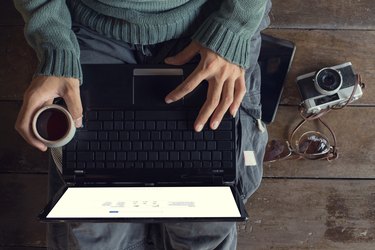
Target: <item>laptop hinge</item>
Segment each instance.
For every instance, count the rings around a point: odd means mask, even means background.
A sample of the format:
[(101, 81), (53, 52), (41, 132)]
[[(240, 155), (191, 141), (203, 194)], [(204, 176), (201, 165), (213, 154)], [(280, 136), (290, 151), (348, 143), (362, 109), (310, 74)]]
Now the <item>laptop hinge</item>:
[(74, 170), (74, 183), (78, 186), (80, 186), (84, 184), (85, 171), (83, 170)]

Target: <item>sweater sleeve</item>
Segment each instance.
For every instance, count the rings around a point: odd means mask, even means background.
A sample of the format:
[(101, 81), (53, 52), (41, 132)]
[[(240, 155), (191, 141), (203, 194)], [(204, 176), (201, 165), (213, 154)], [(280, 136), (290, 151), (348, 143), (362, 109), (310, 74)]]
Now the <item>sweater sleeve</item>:
[(192, 38), (204, 46), (215, 52), (227, 60), (244, 68), (249, 67), (250, 43), (251, 38), (257, 30), (263, 18), (267, 3), (267, 0), (223, 0), (222, 4), (218, 10), (214, 12), (206, 19), (195, 33)]
[(24, 33), (27, 41), (37, 54), (38, 62), (38, 66), (35, 75), (60, 76), (78, 78), (82, 83), (82, 72), (79, 57), (80, 52), (78, 42), (71, 28), (71, 17), (65, 0), (14, 0), (15, 8), (21, 13), (25, 23)]

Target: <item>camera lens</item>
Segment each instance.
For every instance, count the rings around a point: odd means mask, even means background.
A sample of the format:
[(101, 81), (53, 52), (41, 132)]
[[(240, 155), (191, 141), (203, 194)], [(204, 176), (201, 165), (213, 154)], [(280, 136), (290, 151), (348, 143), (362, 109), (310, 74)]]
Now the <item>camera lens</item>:
[(315, 79), (315, 86), (318, 92), (322, 93), (320, 94), (328, 95), (336, 93), (341, 87), (342, 85), (342, 77), (340, 72), (332, 68), (325, 68), (317, 72)]

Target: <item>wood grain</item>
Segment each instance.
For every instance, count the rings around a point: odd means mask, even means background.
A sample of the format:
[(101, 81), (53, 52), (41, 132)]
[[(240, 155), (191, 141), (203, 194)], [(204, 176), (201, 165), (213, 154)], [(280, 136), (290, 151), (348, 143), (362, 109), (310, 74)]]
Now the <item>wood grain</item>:
[(240, 225), (239, 236), (239, 249), (286, 249), (322, 249), (327, 250), (332, 249), (349, 250), (356, 249), (367, 250), (374, 249), (375, 239), (375, 181), (342, 180), (272, 180), (264, 180), (260, 188), (248, 202), (247, 207), (250, 217), (249, 223)]
[(22, 137), (18, 134), (14, 128), (14, 126), (21, 104), (20, 102), (10, 102), (0, 101), (0, 119), (1, 123), (0, 130), (0, 172), (47, 172), (48, 157), (47, 153), (43, 153), (27, 144)]
[(23, 33), (23, 27), (0, 27), (0, 57), (2, 58), (0, 61), (0, 100), (22, 100), (24, 92), (30, 82), (36, 67), (36, 58), (34, 52), (26, 42)]
[[(287, 160), (264, 164), (264, 175), (268, 177), (288, 177), (299, 178), (303, 177), (324, 178), (375, 178), (375, 131), (372, 126), (375, 122), (375, 109), (372, 107), (348, 107), (341, 110), (334, 111), (321, 118), (329, 124), (336, 134), (338, 144), (339, 158), (331, 163), (324, 160), (313, 161), (309, 160)], [(284, 106), (279, 108), (275, 122), (268, 127), (269, 131), (269, 140), (276, 139), (287, 139), (289, 134), (301, 119), (297, 107), (286, 107)], [(309, 122), (302, 126), (294, 140), (298, 140), (301, 133), (313, 130), (319, 131), (326, 135), (332, 142), (332, 137), (326, 128), (314, 122)]]
[(375, 25), (374, 21), (375, 15), (375, 2), (372, 0), (312, 0), (272, 0), (273, 6), (271, 15), (272, 27), (279, 28), (310, 29), (346, 29), (369, 30), (375, 30)]
[(292, 105), (298, 105), (301, 101), (295, 80), (297, 76), (316, 71), (324, 67), (328, 67), (338, 65), (351, 60), (355, 72), (360, 73), (363, 80), (367, 85), (362, 98), (352, 104), (359, 105), (375, 105), (375, 69), (373, 65), (375, 65), (375, 57), (371, 56), (375, 53), (375, 48), (372, 43), (375, 39), (375, 31), (347, 31), (333, 30), (329, 31), (319, 30), (298, 30), (288, 29), (284, 30), (268, 29), (264, 33), (277, 37), (289, 40), (296, 44), (296, 54), (289, 74), (287, 80), (282, 98), (281, 103)]
[(10, 174), (0, 174), (0, 216), (1, 220), (0, 227), (0, 248), (3, 246), (19, 246), (40, 247), (44, 247), (46, 243), (45, 238), (46, 229), (44, 224), (40, 223), (37, 219), (37, 216), (46, 204), (47, 198), (47, 175), (44, 174), (40, 175)]

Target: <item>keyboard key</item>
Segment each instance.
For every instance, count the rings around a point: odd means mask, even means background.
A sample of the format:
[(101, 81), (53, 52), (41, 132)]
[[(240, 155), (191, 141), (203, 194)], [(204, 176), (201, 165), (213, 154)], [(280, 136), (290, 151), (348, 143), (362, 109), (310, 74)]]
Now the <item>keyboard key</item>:
[(185, 121), (178, 121), (177, 126), (178, 129), (181, 130), (187, 130), (188, 128), (187, 122)]
[(221, 141), (217, 142), (217, 149), (220, 150), (231, 150), (233, 149), (233, 145), (232, 141)]
[(76, 138), (79, 140), (97, 140), (97, 132), (91, 131), (84, 131), (80, 130), (76, 135)]
[(169, 151), (174, 150), (174, 142), (172, 141), (168, 141), (164, 143), (164, 150)]
[(105, 166), (104, 162), (96, 162), (95, 165), (96, 168), (104, 168)]
[(165, 121), (157, 121), (156, 125), (156, 129), (159, 130), (166, 130), (167, 124)]
[(76, 159), (76, 153), (74, 152), (68, 152), (66, 153), (67, 161), (75, 161)]
[(206, 150), (206, 142), (204, 141), (198, 141), (196, 144), (196, 149), (199, 150)]
[(161, 138), (161, 133), (158, 131), (152, 131), (151, 134), (151, 140), (155, 141), (156, 140), (160, 140)]
[(180, 131), (173, 131), (172, 134), (172, 140), (182, 140), (182, 136), (183, 138), (182, 133), (181, 131)]
[(122, 121), (124, 119), (124, 115), (123, 111), (115, 111), (114, 114), (114, 120), (118, 121)]
[(176, 141), (175, 144), (175, 150), (177, 150), (181, 151), (185, 149), (185, 143), (182, 141)]
[(146, 129), (149, 130), (155, 130), (156, 126), (155, 122), (153, 121), (147, 121), (146, 124)]
[(113, 130), (114, 128), (114, 123), (111, 121), (104, 121), (103, 125), (103, 129), (106, 130)]
[(116, 168), (120, 168), (121, 169), (125, 167), (125, 163), (123, 162), (116, 162), (115, 165)]
[(173, 162), (173, 168), (182, 168), (183, 166), (182, 162), (176, 161), (177, 162)]
[(216, 151), (212, 152), (212, 160), (217, 161), (223, 160), (222, 159), (222, 153), (219, 151)]
[(90, 144), (90, 150), (92, 151), (96, 151), (100, 150), (100, 143), (97, 141), (91, 141)]
[(88, 123), (87, 121), (86, 128), (89, 130), (102, 130), (102, 122), (100, 121), (89, 121)]
[(119, 139), (123, 141), (124, 140), (129, 140), (129, 132), (125, 131), (121, 131), (119, 134)]
[(151, 140), (150, 139), (151, 137), (150, 132), (151, 131), (141, 131), (140, 134), (140, 140), (145, 141)]
[(102, 131), (98, 133), (98, 138), (100, 141), (107, 140), (108, 140), (108, 132)]
[(106, 152), (106, 161), (115, 161), (116, 157), (115, 159), (115, 152)]
[(212, 166), (214, 168), (221, 168), (221, 162), (219, 161), (213, 161)]
[(203, 161), (202, 166), (204, 168), (211, 168), (212, 167), (212, 163), (209, 161)]
[(151, 161), (157, 161), (158, 159), (158, 153), (156, 152), (149, 152), (148, 156), (148, 160)]
[(193, 136), (194, 140), (203, 140), (203, 132), (193, 132)]
[(204, 133), (204, 139), (207, 140), (213, 140), (214, 139), (213, 132), (214, 131), (206, 131), (202, 132)]
[(87, 117), (87, 119), (91, 121), (92, 120), (97, 120), (98, 116), (97, 112), (95, 111), (88, 111), (90, 112), (86, 112), (85, 117)]
[(106, 168), (111, 169), (115, 168), (115, 162), (106, 162), (105, 165)]
[(215, 140), (232, 140), (232, 131), (216, 131), (215, 134)]
[(182, 151), (181, 153), (180, 151), (180, 157), (181, 161), (189, 161), (190, 159), (190, 152), (186, 151)]
[(222, 154), (223, 158), (222, 156), (222, 160), (226, 160), (231, 161), (232, 159), (232, 151), (224, 151)]
[(147, 152), (138, 152), (138, 160), (141, 161), (147, 161), (148, 160), (148, 156)]
[(76, 147), (77, 141), (73, 139), (71, 142), (66, 145), (66, 149), (69, 151), (75, 151), (76, 149)]
[(117, 152), (116, 155), (116, 159), (119, 161), (126, 161), (126, 152)]
[(179, 152), (178, 152), (172, 151), (174, 152), (170, 152), (170, 160), (173, 161), (178, 161), (179, 159)]
[(127, 161), (126, 163), (125, 161), (125, 168), (134, 168), (134, 162)]
[(199, 151), (195, 151), (191, 152), (191, 160), (195, 161), (196, 160), (201, 160), (201, 155)]
[(87, 141), (78, 141), (77, 145), (77, 149), (81, 151), (88, 151), (89, 149), (89, 142)]
[(124, 126), (124, 123), (121, 121), (115, 121), (114, 125), (114, 129), (117, 130), (123, 130)]
[(108, 133), (108, 139), (112, 141), (115, 141), (119, 139), (119, 135), (117, 131), (112, 131)]
[(99, 112), (98, 113), (98, 119), (101, 120), (113, 120), (113, 112), (111, 111), (101, 111)]
[(90, 169), (94, 169), (95, 167), (95, 162), (86, 162), (86, 168)]
[(129, 139), (132, 141), (138, 141), (139, 139), (139, 132), (137, 131), (131, 131), (130, 134)]
[(154, 143), (154, 150), (155, 150), (159, 151), (164, 150), (164, 146), (163, 142), (159, 141), (155, 142)]
[(224, 130), (232, 130), (232, 121), (222, 121), (219, 126), (219, 129)]
[(231, 161), (223, 161), (222, 163), (222, 167), (225, 168), (232, 168), (233, 165)]
[(164, 163), (164, 168), (173, 168), (173, 163), (169, 161), (168, 161)]
[(193, 167), (193, 163), (189, 161), (188, 162), (184, 162), (183, 164), (184, 168), (192, 168)]
[(105, 159), (105, 153), (103, 152), (95, 152), (95, 161), (104, 161)]
[(105, 151), (111, 150), (110, 149), (110, 142), (108, 141), (103, 141), (102, 143), (101, 141), (101, 146), (100, 150)]
[(152, 162), (145, 162), (144, 167), (147, 168), (153, 168), (154, 167), (154, 163)]
[(208, 142), (207, 143), (207, 150), (212, 150), (210, 151), (216, 150), (216, 141), (210, 141)]
[(134, 126), (135, 126), (133, 121), (125, 121), (124, 125), (124, 129), (127, 130), (134, 130)]
[(145, 129), (145, 125), (144, 121), (136, 121), (135, 124), (135, 129), (138, 130), (144, 130)]
[(211, 152), (209, 151), (203, 151), (202, 154), (202, 160), (205, 161), (210, 161), (211, 159)]
[(122, 150), (126, 151), (130, 151), (132, 147), (131, 146), (131, 142), (129, 141), (125, 141), (123, 142), (122, 143)]
[(154, 165), (155, 168), (164, 168), (164, 166), (163, 162), (155, 162)]
[(135, 168), (143, 168), (144, 165), (143, 162), (135, 162), (134, 165)]
[(177, 123), (174, 121), (167, 121), (167, 129), (169, 130), (173, 130), (177, 129)]
[(142, 142), (140, 141), (134, 141), (132, 145), (133, 150), (138, 151), (142, 150)]
[(137, 153), (135, 152), (128, 152), (127, 156), (129, 161), (136, 161), (137, 159)]
[(159, 152), (159, 160), (162, 161), (168, 161), (169, 159), (169, 153), (167, 152)]
[(125, 111), (124, 118), (126, 120), (134, 120), (134, 112), (132, 111)]
[(192, 140), (193, 138), (193, 132), (191, 131), (184, 131), (183, 134), (183, 140), (188, 141), (188, 140)]
[(119, 141), (115, 141), (111, 142), (111, 150), (114, 151), (120, 151), (121, 149), (121, 142)]
[(193, 164), (193, 168), (202, 168), (202, 162), (200, 161), (194, 161)]
[(86, 167), (86, 163), (84, 162), (77, 162), (76, 168), (79, 169), (84, 169)]
[(187, 141), (185, 144), (185, 149), (189, 151), (195, 150), (195, 142), (193, 141)]
[(167, 140), (165, 141), (170, 140), (171, 140), (172, 136), (171, 138), (171, 132), (169, 131), (163, 131), (162, 134), (162, 140)]
[(151, 151), (153, 148), (153, 143), (150, 141), (145, 141), (147, 142), (143, 142), (143, 150), (147, 151)]
[(92, 161), (94, 160), (94, 156), (93, 152), (78, 152), (77, 155), (77, 161), (85, 162), (86, 161)]

